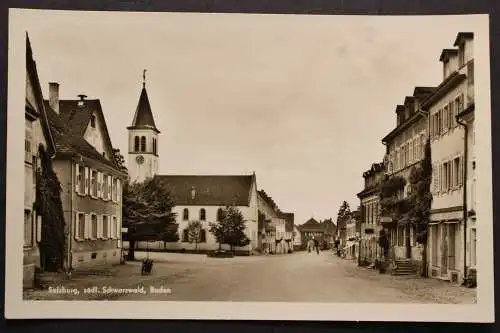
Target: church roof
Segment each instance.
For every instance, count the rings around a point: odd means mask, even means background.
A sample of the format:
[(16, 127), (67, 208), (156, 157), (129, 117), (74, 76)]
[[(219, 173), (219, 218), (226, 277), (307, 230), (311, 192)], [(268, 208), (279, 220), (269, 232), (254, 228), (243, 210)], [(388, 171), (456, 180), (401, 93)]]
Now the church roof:
[(126, 129), (153, 129), (155, 132), (160, 133), (155, 124), (148, 96), (144, 86), (140, 95), (138, 104), (135, 113), (133, 120), (132, 125)]
[(319, 224), (319, 222), (313, 218), (311, 218), (303, 224), (301, 225), (304, 226), (315, 226)]
[(243, 206), (250, 206), (251, 191), (254, 180), (252, 175), (157, 175), (171, 191), (175, 205), (178, 206), (203, 205), (208, 206), (224, 206), (228, 205)]

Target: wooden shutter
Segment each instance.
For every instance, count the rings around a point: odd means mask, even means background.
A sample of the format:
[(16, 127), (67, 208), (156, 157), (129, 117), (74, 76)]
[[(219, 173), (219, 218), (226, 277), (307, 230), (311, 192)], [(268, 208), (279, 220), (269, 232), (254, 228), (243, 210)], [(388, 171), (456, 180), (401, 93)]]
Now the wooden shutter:
[(108, 239), (112, 239), (113, 238), (113, 234), (112, 230), (113, 224), (112, 216), (108, 216), (108, 220), (107, 224), (108, 222), (107, 237)]
[(86, 167), (84, 169), (83, 185), (84, 183), (84, 193), (81, 193), (87, 195), (89, 191), (88, 185), (89, 181), (88, 182), (89, 174), (89, 169), (90, 168)]
[(75, 166), (75, 192), (79, 193), (80, 185), (80, 167), (78, 163), (76, 163)]
[(437, 188), (436, 193), (440, 193), (441, 189), (442, 185), (441, 187), (442, 182), (441, 181), (442, 165), (443, 164), (439, 163), (437, 165)]
[(116, 190), (114, 186), (115, 178), (116, 177), (111, 176), (111, 200), (114, 202), (116, 202), (115, 198)]
[(103, 175), (99, 170), (98, 175), (98, 187), (97, 196), (98, 198), (102, 198), (102, 192), (103, 194), (102, 187), (102, 178)]
[(121, 202), (121, 195), (122, 191), (121, 186), (121, 180), (119, 179), (117, 179), (117, 202)]
[(77, 213), (75, 213), (74, 230), (74, 239), (79, 240), (79, 214)]
[(84, 231), (84, 239), (88, 239), (89, 237), (90, 218), (89, 214), (85, 214), (84, 222), (85, 226)]
[(464, 160), (463, 156), (460, 156), (459, 159), (459, 175), (458, 179), (459, 183), (459, 186), (463, 185), (464, 179)]
[(36, 242), (40, 242), (41, 240), (42, 221), (42, 217), (39, 215), (35, 215), (36, 227)]
[(108, 200), (111, 200), (112, 198), (112, 176), (110, 175), (108, 175)]

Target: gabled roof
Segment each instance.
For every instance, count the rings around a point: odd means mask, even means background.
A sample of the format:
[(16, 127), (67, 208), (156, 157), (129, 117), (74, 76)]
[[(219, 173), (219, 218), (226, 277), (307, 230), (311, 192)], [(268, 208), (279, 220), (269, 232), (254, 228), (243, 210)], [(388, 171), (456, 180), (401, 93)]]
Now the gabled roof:
[(315, 226), (319, 225), (319, 222), (313, 218), (311, 218), (303, 224), (301, 225), (304, 226)]
[(155, 124), (148, 96), (144, 86), (140, 95), (138, 104), (135, 113), (133, 121), (131, 126), (127, 127), (127, 129), (151, 129), (158, 133), (160, 133)]
[[(81, 100), (59, 100), (59, 115), (49, 106), (49, 101), (45, 100), (45, 105), (46, 109), (50, 110), (51, 122), (51, 126), (57, 128), (59, 132), (70, 138), (70, 140), (65, 140), (67, 144), (62, 144), (62, 141), (56, 142), (56, 146), (60, 147), (59, 152), (63, 149), (67, 154), (70, 150), (74, 153), (80, 153), (85, 156), (97, 160), (115, 168), (118, 168), (113, 152), (113, 148), (99, 99), (95, 99), (89, 100), (85, 99), (83, 105), (77, 105)], [(104, 157), (89, 143), (83, 138), (90, 121), (91, 117), (94, 113), (100, 120), (99, 122), (102, 126), (103, 137), (105, 144), (109, 149), (109, 160)]]
[(36, 116), (38, 116), (41, 122), (43, 133), (46, 140), (49, 153), (52, 155), (55, 153), (55, 143), (50, 129), (49, 122), (46, 112), (44, 102), (43, 96), (40, 83), (36, 66), (36, 63), (33, 58), (33, 54), (28, 34), (26, 32), (26, 70), (34, 91), (37, 106), (30, 104), (26, 97), (26, 104), (25, 108), (29, 110), (29, 112)]
[(384, 171), (384, 165), (381, 161), (381, 163), (373, 163), (369, 169), (363, 173), (363, 178), (369, 177), (375, 173)]
[(58, 155), (65, 156), (63, 155), (76, 156), (81, 155), (98, 161), (123, 173), (119, 168), (116, 163), (112, 155), (110, 161), (104, 157), (89, 143), (82, 136), (72, 131), (70, 126), (63, 120), (66, 119), (62, 117), (49, 107), (48, 101), (45, 101), (45, 107), (48, 117), (50, 123), (50, 127), (54, 137), (56, 152), (56, 158)]
[[(249, 206), (250, 202), (252, 186), (254, 182), (254, 175), (156, 175), (171, 191), (175, 205), (180, 206), (200, 205), (211, 206), (224, 206), (228, 205), (243, 206)], [(194, 199), (193, 196), (193, 189), (194, 191)]]

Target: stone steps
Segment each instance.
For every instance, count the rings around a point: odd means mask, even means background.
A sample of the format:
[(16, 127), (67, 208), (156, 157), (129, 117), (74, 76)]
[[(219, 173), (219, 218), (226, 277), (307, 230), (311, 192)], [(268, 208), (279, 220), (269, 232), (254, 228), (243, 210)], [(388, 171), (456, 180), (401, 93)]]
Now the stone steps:
[(396, 266), (392, 271), (392, 275), (413, 275), (417, 273), (417, 269), (410, 260), (396, 260), (395, 262)]

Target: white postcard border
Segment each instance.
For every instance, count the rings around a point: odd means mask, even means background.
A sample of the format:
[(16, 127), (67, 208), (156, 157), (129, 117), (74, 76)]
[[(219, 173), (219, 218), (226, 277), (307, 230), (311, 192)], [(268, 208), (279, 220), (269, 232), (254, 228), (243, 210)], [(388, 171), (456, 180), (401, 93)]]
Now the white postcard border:
[[(23, 153), (25, 86), (25, 40), (26, 32), (23, 28), (23, 13), (31, 10), (21, 9), (11, 9), (9, 14), (9, 45), (7, 138), (6, 211), (6, 263), (5, 286), (5, 316), (9, 319), (32, 318), (69, 318), (184, 319), (267, 320), (368, 321), (482, 322), (494, 321), (492, 181), (492, 172), (489, 39), (489, 15), (463, 15), (464, 25), (469, 32), (474, 25), (475, 86), (476, 102), (475, 120), (476, 124), (476, 157), (478, 157), (477, 172), (481, 176), (477, 178), (477, 216), (478, 252), (477, 263), (478, 271), (477, 304), (466, 305), (416, 304), (349, 303), (205, 302), (132, 301), (141, 302), (140, 306), (131, 306), (131, 301), (112, 301), (112, 307), (109, 302), (97, 301), (23, 301), (22, 296), (23, 229), (24, 175), (20, 168), (23, 164)], [(121, 15), (121, 12), (110, 12), (109, 15)], [(202, 15), (203, 14), (180, 14), (172, 15)], [(380, 17), (377, 19), (392, 19), (389, 17)], [(136, 13), (143, 16), (148, 13)]]

